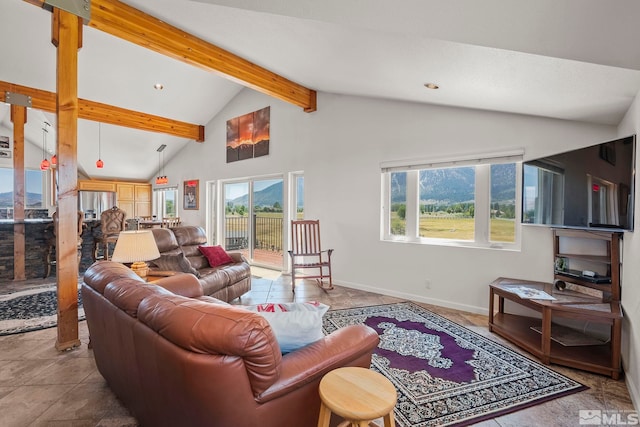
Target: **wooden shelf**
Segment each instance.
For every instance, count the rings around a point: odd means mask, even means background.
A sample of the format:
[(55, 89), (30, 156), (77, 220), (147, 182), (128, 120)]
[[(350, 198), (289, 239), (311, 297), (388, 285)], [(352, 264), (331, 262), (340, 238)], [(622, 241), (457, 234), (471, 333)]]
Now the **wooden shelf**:
[[(612, 371), (611, 364), (611, 351), (609, 343), (599, 345), (577, 346), (565, 346), (552, 340), (549, 357), (550, 363), (554, 363), (599, 373), (611, 376)], [(541, 319), (528, 317), (505, 313), (494, 316), (493, 331), (539, 358), (543, 358), (542, 347), (542, 335), (530, 328), (541, 325)]]
[[(582, 270), (554, 271), (554, 279), (597, 290), (610, 295), (610, 301), (620, 301), (620, 262), (621, 240), (624, 233), (613, 231), (609, 232), (585, 230), (567, 229), (553, 229), (553, 238), (554, 244), (553, 251), (554, 259), (563, 258), (571, 260), (577, 260), (588, 269), (596, 272), (605, 265), (608, 270), (606, 274), (592, 278), (581, 275)], [(585, 243), (589, 241), (601, 249), (595, 253), (591, 247), (580, 250), (575, 253), (565, 250), (561, 250), (561, 242), (570, 243), (575, 242)], [(590, 263), (594, 267), (589, 267)]]
[(603, 256), (593, 255), (572, 254), (566, 253), (559, 253), (555, 255), (563, 258), (576, 259), (580, 259), (588, 262), (592, 262), (606, 264), (611, 264), (611, 257), (602, 255)]

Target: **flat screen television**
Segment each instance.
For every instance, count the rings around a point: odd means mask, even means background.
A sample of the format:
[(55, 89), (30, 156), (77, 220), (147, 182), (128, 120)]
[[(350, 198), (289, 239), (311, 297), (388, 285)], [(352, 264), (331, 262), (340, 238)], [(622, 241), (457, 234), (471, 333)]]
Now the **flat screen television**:
[(634, 223), (635, 155), (636, 139), (634, 135), (627, 137), (524, 162), (523, 166), (522, 223), (541, 224), (557, 227), (568, 227), (598, 229), (612, 229), (624, 231), (633, 231)]

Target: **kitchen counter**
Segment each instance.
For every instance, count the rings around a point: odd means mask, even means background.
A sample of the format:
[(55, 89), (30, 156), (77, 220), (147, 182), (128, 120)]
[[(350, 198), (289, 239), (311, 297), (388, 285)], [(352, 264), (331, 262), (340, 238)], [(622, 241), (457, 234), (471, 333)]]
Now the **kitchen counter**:
[(48, 217), (50, 218), (27, 218), (22, 221), (17, 221), (13, 219), (0, 219), (0, 224), (15, 224), (26, 223), (24, 224), (33, 223), (48, 223), (52, 222), (52, 218)]

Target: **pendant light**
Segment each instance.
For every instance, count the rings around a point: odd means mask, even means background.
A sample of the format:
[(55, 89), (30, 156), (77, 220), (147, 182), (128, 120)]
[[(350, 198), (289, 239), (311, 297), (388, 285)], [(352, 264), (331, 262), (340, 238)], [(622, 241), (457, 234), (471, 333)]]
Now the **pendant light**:
[(100, 169), (104, 167), (104, 163), (101, 159), (101, 124), (99, 121), (99, 152), (98, 159), (96, 162), (96, 167)]
[(164, 173), (164, 161), (161, 162), (161, 155), (163, 160), (164, 156), (163, 151), (166, 147), (166, 146), (167, 145), (163, 144), (159, 146), (157, 150), (159, 158), (159, 162), (158, 175), (155, 182), (157, 185), (161, 185), (168, 184), (168, 179), (166, 175)]
[[(54, 153), (51, 158), (50, 164), (51, 162), (51, 167), (53, 167), (57, 166), (57, 154)], [(57, 148), (55, 142), (54, 145), (54, 149), (56, 149)], [(47, 124), (45, 125), (51, 126), (49, 123), (45, 122)]]
[(47, 160), (46, 155), (46, 136), (48, 132), (47, 127), (47, 125), (51, 125), (45, 121), (44, 123), (44, 127), (42, 128), (43, 132), (43, 138), (42, 147), (43, 159), (40, 164), (40, 168), (43, 172), (44, 171), (48, 170), (50, 166), (50, 162)]

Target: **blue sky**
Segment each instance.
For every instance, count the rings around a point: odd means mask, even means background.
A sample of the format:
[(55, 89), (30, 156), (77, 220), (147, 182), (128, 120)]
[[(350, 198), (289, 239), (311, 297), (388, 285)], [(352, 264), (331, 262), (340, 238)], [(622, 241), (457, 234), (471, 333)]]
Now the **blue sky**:
[[(228, 201), (244, 195), (248, 194), (248, 182), (241, 182), (239, 183), (235, 183), (225, 184), (225, 197)], [(254, 181), (254, 191), (260, 191), (278, 182), (283, 181), (280, 179), (272, 179), (268, 180), (258, 180)]]
[[(0, 168), (0, 193), (11, 192), (13, 191), (13, 169), (4, 168)], [(27, 185), (26, 192), (35, 192), (42, 193), (42, 181), (40, 180), (34, 179), (34, 177), (40, 175), (42, 171), (36, 170), (27, 170), (26, 173), (32, 179), (27, 179), (26, 185)]]

